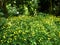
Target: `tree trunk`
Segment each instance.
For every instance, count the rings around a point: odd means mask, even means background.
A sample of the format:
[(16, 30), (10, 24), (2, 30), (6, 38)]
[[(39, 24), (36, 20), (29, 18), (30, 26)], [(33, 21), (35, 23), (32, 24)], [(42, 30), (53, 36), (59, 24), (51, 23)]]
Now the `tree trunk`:
[(0, 0), (0, 10), (1, 8), (3, 12), (5, 17), (7, 18), (8, 16), (8, 11), (6, 7), (6, 5), (7, 1), (5, 0), (4, 1)]
[(52, 4), (52, 0), (50, 0), (50, 11), (49, 11), (51, 15), (53, 9)]
[(5, 17), (7, 18), (8, 16), (8, 11), (6, 7), (6, 2), (3, 2), (3, 4), (2, 9)]

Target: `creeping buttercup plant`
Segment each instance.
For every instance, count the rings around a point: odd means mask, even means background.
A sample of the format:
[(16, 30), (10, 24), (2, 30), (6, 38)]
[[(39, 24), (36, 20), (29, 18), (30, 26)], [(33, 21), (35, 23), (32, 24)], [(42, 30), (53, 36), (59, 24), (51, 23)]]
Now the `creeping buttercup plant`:
[[(35, 16), (33, 17), (24, 15), (22, 16), (14, 17), (10, 17), (5, 20), (6, 22), (3, 26), (2, 28), (4, 28), (2, 32), (0, 34), (0, 45), (60, 45), (60, 26), (57, 24), (60, 24), (60, 22), (56, 22), (59, 21), (60, 21), (59, 19), (60, 19), (60, 18), (55, 18), (57, 17), (51, 16), (46, 15), (48, 16), (44, 16), (41, 14), (42, 15)], [(2, 19), (2, 21), (3, 21), (3, 20)], [(1, 23), (0, 22), (0, 24), (1, 24)], [(58, 27), (59, 27), (59, 28), (58, 29)]]

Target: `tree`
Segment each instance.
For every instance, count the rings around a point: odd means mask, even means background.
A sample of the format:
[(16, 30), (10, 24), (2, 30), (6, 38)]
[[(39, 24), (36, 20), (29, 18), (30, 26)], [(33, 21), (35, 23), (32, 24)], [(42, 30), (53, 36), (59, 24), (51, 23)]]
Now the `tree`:
[(5, 17), (7, 18), (8, 16), (8, 12), (6, 6), (7, 0), (2, 1), (4, 0), (0, 0), (0, 8), (1, 8), (3, 12)]

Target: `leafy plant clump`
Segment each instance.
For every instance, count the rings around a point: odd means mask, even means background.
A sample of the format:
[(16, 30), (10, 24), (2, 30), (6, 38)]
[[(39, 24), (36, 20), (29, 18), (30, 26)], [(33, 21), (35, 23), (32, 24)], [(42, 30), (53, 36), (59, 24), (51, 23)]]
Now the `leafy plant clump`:
[[(60, 27), (59, 25), (60, 23), (58, 18), (51, 16), (47, 16), (49, 15), (45, 16), (40, 15), (32, 17), (30, 16), (26, 16), (22, 15), (24, 16), (12, 17), (7, 19), (6, 22), (2, 28), (4, 27), (4, 31), (0, 34), (0, 45), (60, 45), (60, 28), (57, 27)], [(58, 21), (58, 22), (57, 23), (57, 21)]]

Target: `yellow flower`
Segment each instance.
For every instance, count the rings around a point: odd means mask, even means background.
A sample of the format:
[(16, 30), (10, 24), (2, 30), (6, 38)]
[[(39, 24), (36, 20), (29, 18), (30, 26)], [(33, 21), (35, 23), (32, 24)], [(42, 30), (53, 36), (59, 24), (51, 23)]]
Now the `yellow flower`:
[(3, 40), (0, 41), (3, 42)]
[(18, 33), (21, 33), (23, 31), (19, 30)]
[(10, 21), (9, 23), (7, 24), (11, 26), (12, 25)]
[(48, 38), (49, 41), (51, 38)]
[(9, 40), (12, 40), (12, 38), (9, 38)]
[(25, 34), (25, 32), (22, 32), (22, 34)]
[(10, 36), (13, 36), (13, 34), (10, 34)]
[(16, 32), (15, 30), (14, 34), (18, 34), (17, 30)]
[(17, 38), (17, 36), (14, 36), (15, 41)]
[(35, 36), (35, 32), (32, 32), (32, 36)]
[(6, 42), (9, 43), (9, 41)]
[(7, 34), (5, 31), (4, 35), (6, 36)]
[(16, 33), (15, 31), (14, 34)]
[(24, 39), (25, 41), (27, 40), (25, 39)]
[(3, 38), (6, 38), (4, 35)]

